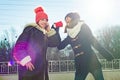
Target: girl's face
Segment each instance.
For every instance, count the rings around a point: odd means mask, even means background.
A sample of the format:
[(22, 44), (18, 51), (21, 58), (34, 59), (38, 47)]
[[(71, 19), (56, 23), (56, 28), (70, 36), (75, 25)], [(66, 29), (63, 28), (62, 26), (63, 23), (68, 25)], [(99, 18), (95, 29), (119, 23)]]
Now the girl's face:
[(48, 25), (48, 20), (46, 19), (41, 19), (40, 21), (39, 19), (38, 25), (39, 23), (40, 27), (45, 29)]
[(66, 17), (65, 22), (67, 23), (65, 24), (69, 26), (70, 22), (71, 22), (71, 18), (70, 17)]

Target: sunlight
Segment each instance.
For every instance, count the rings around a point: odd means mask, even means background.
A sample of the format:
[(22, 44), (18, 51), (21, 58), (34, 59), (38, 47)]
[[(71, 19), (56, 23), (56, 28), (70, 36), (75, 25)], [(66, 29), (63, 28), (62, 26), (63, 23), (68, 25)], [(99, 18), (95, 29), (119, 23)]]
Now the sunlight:
[(117, 3), (119, 2), (115, 3), (117, 2), (114, 0), (76, 0), (75, 3), (76, 3), (75, 10), (78, 10), (79, 14), (80, 12), (81, 18), (81, 19), (85, 20), (89, 25), (92, 29), (93, 30), (99, 29), (105, 26), (106, 25), (111, 24), (113, 20), (113, 17), (117, 14), (119, 14), (114, 12), (118, 12), (116, 7)]
[(108, 16), (109, 18), (109, 16), (112, 12), (112, 6), (113, 8), (112, 3), (110, 0), (91, 0), (91, 1), (88, 5), (88, 13), (92, 16), (97, 19), (99, 19), (99, 21), (101, 21), (107, 18)]

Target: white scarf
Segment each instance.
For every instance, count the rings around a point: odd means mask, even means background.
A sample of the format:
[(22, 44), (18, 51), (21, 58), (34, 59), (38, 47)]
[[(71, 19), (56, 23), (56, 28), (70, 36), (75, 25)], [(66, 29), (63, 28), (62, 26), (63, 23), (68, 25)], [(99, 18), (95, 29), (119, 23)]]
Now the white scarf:
[(78, 24), (71, 29), (69, 28), (67, 28), (67, 33), (71, 38), (75, 38), (77, 36), (81, 29), (81, 27), (84, 22), (78, 22)]

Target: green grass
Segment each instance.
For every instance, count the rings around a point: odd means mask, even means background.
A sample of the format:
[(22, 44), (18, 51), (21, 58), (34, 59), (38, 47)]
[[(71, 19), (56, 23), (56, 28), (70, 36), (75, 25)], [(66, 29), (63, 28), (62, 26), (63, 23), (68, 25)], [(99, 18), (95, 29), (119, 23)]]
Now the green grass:
[[(63, 72), (65, 73), (61, 72), (63, 73), (51, 73), (49, 74), (50, 78), (50, 80), (74, 80), (74, 72), (70, 73), (71, 72)], [(118, 71), (103, 71), (104, 79), (107, 80), (120, 80), (120, 70), (116, 70)], [(94, 80), (93, 76), (90, 74), (89, 73), (86, 79), (87, 80)]]
[[(49, 73), (49, 76), (50, 80), (74, 80), (74, 72), (61, 72), (57, 73)], [(115, 70), (117, 71), (103, 71), (104, 75), (103, 73), (105, 80), (120, 80), (120, 70)], [(18, 80), (17, 77), (18, 79), (17, 75), (18, 74), (14, 75), (9, 75), (5, 76), (7, 75), (3, 75), (1, 76), (0, 74), (0, 80)], [(87, 80), (94, 80), (92, 75), (90, 74), (89, 73), (86, 79)]]
[[(74, 80), (74, 73), (65, 72), (63, 73), (59, 74), (61, 73), (55, 73), (57, 74), (54, 73), (50, 74), (50, 80)], [(86, 79), (87, 80), (94, 80), (92, 76), (92, 75), (89, 74)]]
[(63, 71), (60, 75), (60, 73), (53, 73), (49, 74), (50, 80), (74, 80), (74, 73), (64, 72), (63, 74)]
[(1, 80), (2, 80), (1, 76), (0, 79)]

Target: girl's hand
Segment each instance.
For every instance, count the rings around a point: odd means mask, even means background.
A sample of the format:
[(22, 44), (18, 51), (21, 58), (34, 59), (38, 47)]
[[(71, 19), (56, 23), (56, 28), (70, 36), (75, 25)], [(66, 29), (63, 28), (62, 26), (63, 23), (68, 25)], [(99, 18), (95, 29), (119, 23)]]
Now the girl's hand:
[(25, 65), (28, 70), (33, 71), (35, 69), (34, 65), (30, 62), (26, 63)]
[(48, 33), (50, 30), (50, 26), (48, 22), (46, 27), (47, 28), (45, 28)]

